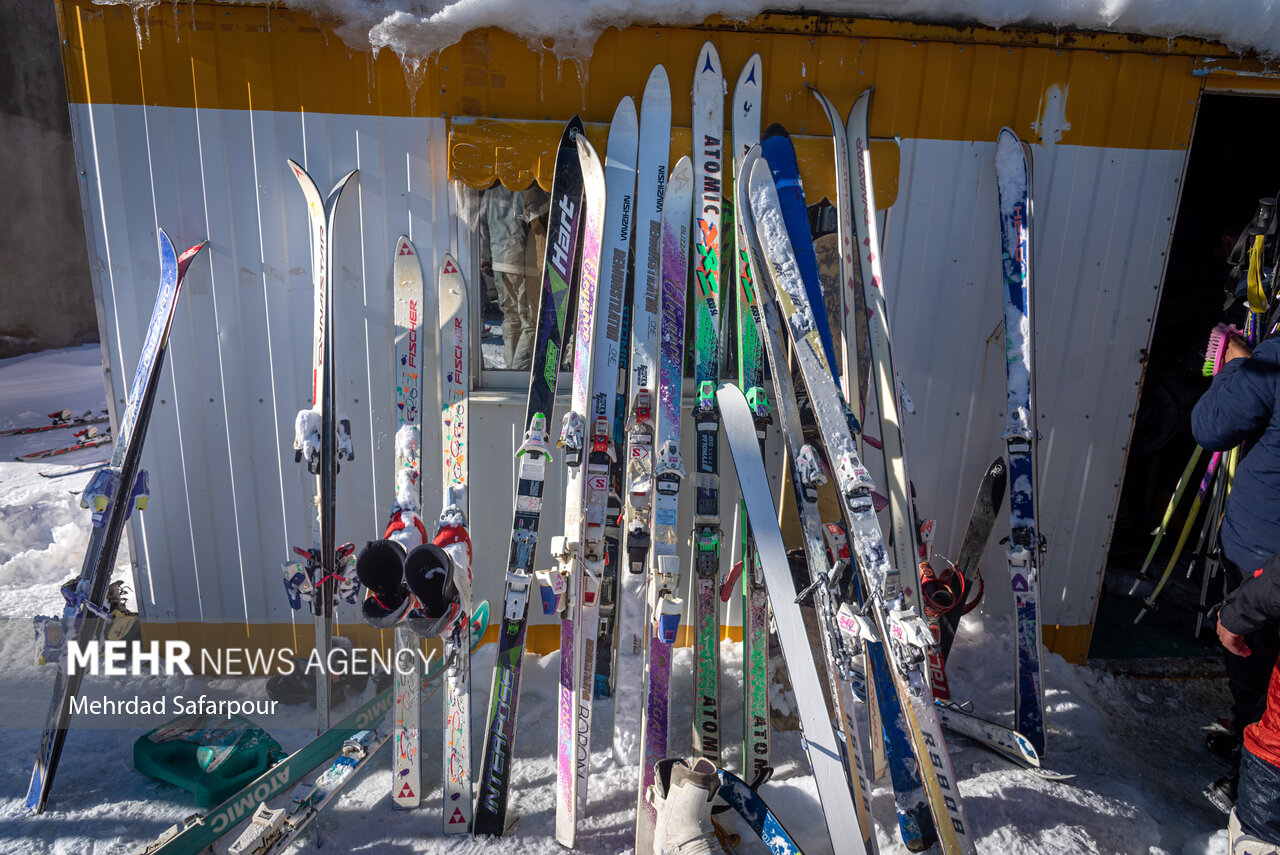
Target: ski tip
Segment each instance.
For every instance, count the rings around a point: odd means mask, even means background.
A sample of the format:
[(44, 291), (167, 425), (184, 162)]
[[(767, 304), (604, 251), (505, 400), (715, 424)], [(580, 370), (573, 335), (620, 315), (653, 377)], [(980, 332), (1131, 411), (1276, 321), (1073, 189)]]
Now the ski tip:
[(582, 121), (579, 115), (575, 114), (568, 120), (563, 131), (560, 146), (572, 146), (576, 137), (584, 134), (584, 129)]
[(178, 258), (179, 271), (184, 274), (186, 269), (199, 253), (210, 243), (207, 238), (187, 248)]
[(448, 276), (461, 276), (461, 272), (457, 262), (451, 254), (446, 252), (442, 256), (440, 266), (440, 274), (441, 278)]
[(661, 63), (655, 64), (648, 77), (645, 89), (645, 98), (649, 97), (652, 88), (654, 94), (659, 94), (666, 93), (669, 99), (669, 79), (665, 66)]
[(762, 62), (759, 52), (752, 54), (740, 71), (735, 90), (736, 93), (747, 87), (758, 89), (762, 88)]
[(717, 49), (711, 40), (706, 40), (701, 48), (697, 62), (696, 71), (696, 76), (707, 74), (719, 75), (721, 66)]
[(398, 237), (396, 248), (396, 256), (417, 256), (416, 249), (408, 236), (402, 235)]

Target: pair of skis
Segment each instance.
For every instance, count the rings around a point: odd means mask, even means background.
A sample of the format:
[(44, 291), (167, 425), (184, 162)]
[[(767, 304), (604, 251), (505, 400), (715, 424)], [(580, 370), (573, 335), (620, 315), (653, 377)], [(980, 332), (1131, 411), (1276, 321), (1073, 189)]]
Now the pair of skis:
[(575, 846), (578, 818), (586, 804), (599, 623), (599, 595), (606, 556), (604, 529), (614, 452), (613, 432), (630, 232), (630, 204), (635, 188), (637, 121), (633, 101), (624, 97), (611, 123), (605, 168), (584, 135), (575, 136), (584, 186), (584, 211), (570, 410), (564, 417), (558, 445), (565, 449), (567, 476), (564, 534), (551, 542), (559, 567), (537, 574), (545, 613), (560, 615), (561, 651), (557, 734), (556, 839), (567, 847)]
[(96, 427), (89, 425), (74, 433), (76, 441), (68, 445), (17, 455), (14, 460), (21, 461), (27, 461), (48, 458), (68, 454), (90, 448), (102, 446), (112, 442), (113, 438), (109, 430), (101, 431)]
[(398, 808), (416, 808), (421, 802), (422, 783), (420, 734), (421, 712), (418, 665), (421, 637), (443, 637), (446, 674), (444, 709), (443, 820), (446, 834), (470, 831), (471, 812), (470, 741), (465, 722), (469, 721), (470, 658), (464, 632), (471, 609), (470, 543), (467, 531), (468, 434), (467, 417), (470, 356), (470, 337), (465, 284), (455, 260), (445, 253), (438, 270), (439, 373), (442, 431), (442, 481), (444, 495), (443, 508), (432, 542), (421, 518), (424, 473), (421, 456), (422, 407), (424, 402), (422, 351), (426, 290), (419, 254), (410, 239), (402, 236), (396, 246), (392, 281), (395, 325), (394, 400), (395, 493), (385, 538), (367, 543), (357, 562), (357, 573), (368, 592), (361, 611), (371, 626), (394, 628), (396, 653), (395, 688), (391, 798)]
[[(134, 508), (144, 509), (149, 492), (147, 474), (140, 467), (142, 450), (159, 383), (180, 292), (188, 268), (205, 243), (196, 244), (178, 256), (168, 236), (159, 229), (160, 267), (160, 288), (142, 347), (140, 358), (130, 389), (127, 406), (120, 420), (117, 440), (108, 467), (98, 470), (82, 494), (80, 506), (93, 509), (93, 526), (80, 574), (74, 585), (62, 588), (66, 604), (62, 612), (63, 638), (85, 643), (97, 638), (103, 630), (107, 590), (125, 525)], [(52, 701), (29, 786), (25, 806), (35, 813), (41, 813), (46, 806), (70, 723), (70, 701), (79, 691), (84, 671), (67, 672), (66, 657), (61, 657), (56, 664)]]
[(108, 414), (106, 410), (96, 412), (89, 410), (78, 413), (73, 413), (68, 409), (64, 409), (58, 412), (48, 414), (51, 423), (41, 425), (11, 428), (0, 431), (0, 437), (14, 436), (103, 423), (108, 421)]
[[(339, 203), (356, 172), (352, 171), (340, 179), (324, 198), (315, 182), (300, 164), (287, 160), (308, 205), (313, 288), (312, 407), (299, 412), (295, 421), (295, 462), (306, 463), (302, 476), (304, 484), (304, 511), (310, 523), (311, 541), (308, 549), (294, 548), (303, 560), (285, 565), (285, 587), (295, 610), (309, 598), (315, 624), (315, 652), (320, 661), (328, 661), (333, 635), (333, 619), (341, 581), (343, 595), (354, 601), (349, 560), (352, 550), (347, 544), (340, 551), (336, 541), (336, 479), (341, 459), (353, 460), (349, 422), (338, 414), (334, 335), (334, 289), (331, 277), (335, 268), (333, 235)], [(317, 733), (324, 733), (330, 726), (331, 682), (325, 672), (316, 678)], [(307, 472), (316, 477), (308, 484)]]
[(567, 123), (559, 143), (553, 177), (539, 311), (521, 445), (516, 452), (516, 486), (513, 523), (505, 581), (498, 645), (487, 715), (474, 818), (475, 834), (500, 835), (505, 831), (514, 753), (521, 671), (525, 646), (529, 600), (531, 596), (547, 467), (552, 455), (547, 432), (553, 409), (583, 215), (584, 178), (577, 140), (584, 135), (581, 120), (576, 116)]

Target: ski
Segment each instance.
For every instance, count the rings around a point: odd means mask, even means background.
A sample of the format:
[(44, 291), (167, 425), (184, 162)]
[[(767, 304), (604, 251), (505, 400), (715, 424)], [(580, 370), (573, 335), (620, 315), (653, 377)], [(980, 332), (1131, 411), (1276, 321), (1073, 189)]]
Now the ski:
[[(789, 458), (788, 474), (791, 479), (817, 617), (828, 692), (832, 702), (837, 736), (845, 750), (841, 758), (854, 802), (863, 848), (874, 853), (877, 844), (870, 811), (872, 770), (867, 757), (870, 745), (882, 737), (870, 718), (868, 690), (864, 669), (859, 666), (862, 646), (844, 636), (837, 623), (838, 604), (830, 586), (823, 584), (834, 571), (824, 544), (825, 531), (818, 509), (818, 487), (829, 481), (817, 450), (806, 442), (799, 404), (783, 344), (782, 326), (776, 309), (770, 302), (758, 300), (761, 278), (769, 275), (758, 240), (746, 180), (737, 184), (737, 213), (751, 274), (749, 291), (743, 291), (744, 321), (749, 318), (756, 326), (772, 367), (776, 404)], [(748, 176), (760, 156), (760, 146), (755, 146), (744, 156), (739, 175)], [(901, 719), (900, 707), (894, 715), (885, 715), (886, 720), (897, 722)], [(917, 783), (913, 804), (924, 801)], [(891, 692), (877, 696), (886, 701), (897, 701)]]
[(559, 144), (553, 180), (539, 314), (524, 423), (524, 439), (516, 454), (517, 479), (510, 550), (506, 572), (499, 644), (492, 681), (473, 826), (476, 834), (501, 835), (505, 829), (517, 719), (520, 673), (525, 644), (528, 608), (547, 466), (551, 453), (546, 436), (553, 409), (582, 211), (583, 180), (576, 139), (583, 134), (581, 120), (574, 116), (566, 126)]
[(450, 553), (461, 607), (459, 618), (443, 636), (445, 670), (442, 817), (445, 834), (469, 834), (473, 816), (470, 695), (471, 674), (470, 649), (466, 635), (472, 609), (471, 543), (469, 533), (469, 403), (471, 352), (469, 301), (465, 280), (455, 260), (446, 253), (441, 260), (438, 280), (440, 379), (442, 434), (442, 469), (443, 503), (434, 543)]
[[(837, 187), (837, 223), (840, 230), (842, 279), (841, 302), (846, 313), (860, 304), (865, 306), (869, 338), (872, 312), (871, 288), (866, 286), (872, 261), (878, 272), (879, 252), (870, 248), (875, 238), (857, 218), (870, 216), (874, 225), (874, 209), (870, 207), (871, 194), (857, 199), (859, 193), (872, 194), (869, 169), (859, 162), (859, 184), (851, 183), (850, 146), (845, 129), (833, 104), (815, 89), (810, 89), (824, 110), (832, 130)], [(930, 813), (923, 795), (924, 785), (919, 768), (915, 762), (903, 711), (887, 672), (888, 665), (882, 645), (874, 642), (867, 647), (873, 663), (871, 688), (878, 710), (891, 725), (884, 728), (884, 758), (873, 757), (873, 762), (883, 762), (891, 770), (901, 835), (909, 848), (925, 848), (935, 836)], [(858, 409), (864, 409), (860, 386), (854, 381), (866, 374), (852, 360), (856, 345), (855, 337), (847, 335), (847, 318), (842, 347), (845, 354), (842, 389), (847, 397), (856, 391), (859, 396)], [(785, 160), (779, 157), (770, 163), (771, 173), (797, 182), (797, 188), (791, 194), (801, 196), (799, 210), (803, 211), (803, 191), (798, 187), (798, 175), (790, 174), (794, 164), (794, 156)], [(903, 545), (905, 552), (895, 548), (896, 561), (909, 560), (908, 567), (915, 568), (914, 540), (908, 519), (905, 536), (894, 541)], [(851, 113), (851, 121), (856, 121), (862, 101), (857, 101)], [(787, 230), (795, 247), (797, 233), (789, 222)], [(882, 421), (882, 430), (896, 431), (895, 425)], [(819, 332), (825, 312), (817, 312)], [(855, 267), (854, 245), (862, 262)], [(861, 294), (853, 294), (859, 281), (864, 286)], [(809, 244), (806, 231), (800, 235), (802, 244)], [(807, 296), (814, 293), (805, 279)], [(866, 367), (875, 373), (874, 360)], [(803, 279), (805, 266), (802, 262), (799, 269)], [(863, 439), (855, 430), (855, 443)], [(798, 254), (798, 260), (805, 256), (802, 249)], [(804, 227), (803, 220), (796, 227)], [(890, 499), (891, 515), (894, 507)], [(847, 542), (840, 546), (847, 550)]]
[(716, 795), (732, 808), (754, 831), (772, 855), (802, 855), (802, 851), (797, 844), (759, 794), (740, 778), (724, 769), (717, 769), (721, 781)]
[[(770, 777), (769, 630), (769, 604), (761, 573), (756, 563), (754, 543), (745, 520), (745, 502), (738, 507), (742, 540), (743, 653), (743, 758), (743, 775), (757, 787)], [(759, 332), (751, 311), (755, 290), (740, 216), (734, 227), (734, 292), (737, 308), (738, 379), (754, 414), (757, 433), (762, 448), (772, 419), (764, 387), (764, 361)], [(760, 139), (760, 112), (763, 80), (761, 58), (754, 53), (741, 70), (733, 93), (732, 156), (734, 187), (743, 182), (743, 157)], [(733, 210), (733, 205), (726, 205), (726, 213)]]
[(1002, 457), (997, 457), (986, 470), (975, 497), (969, 520), (953, 570), (962, 580), (963, 600), (941, 615), (939, 622), (941, 655), (945, 662), (953, 643), (960, 619), (968, 609), (970, 601), (976, 603), (976, 598), (969, 595), (972, 586), (980, 580), (980, 562), (994, 527), (996, 512), (1003, 499), (1006, 488), (1008, 470)]
[(847, 778), (841, 743), (833, 729), (824, 699), (816, 662), (812, 654), (794, 586), (756, 433), (754, 415), (745, 397), (737, 387), (725, 383), (717, 390), (720, 412), (754, 536), (757, 554), (769, 592), (780, 645), (797, 701), (805, 744), (832, 846), (843, 852), (867, 853), (856, 800)]
[(651, 539), (650, 519), (653, 502), (655, 449), (654, 433), (658, 384), (658, 350), (662, 295), (661, 274), (663, 257), (662, 218), (670, 148), (671, 96), (665, 67), (656, 64), (646, 84), (640, 112), (635, 215), (635, 256), (631, 318), (630, 389), (626, 418), (624, 533), (625, 543), (621, 553), (616, 633), (617, 657), (613, 741), (615, 762), (628, 765), (642, 758), (640, 736), (643, 713), (643, 670), (646, 630), (646, 571)]
[(768, 164), (757, 162), (750, 176), (752, 210), (771, 275), (760, 280), (775, 287), (774, 296), (783, 312), (796, 357), (835, 477), (848, 541), (861, 578), (863, 599), (874, 623), (868, 621), (863, 612), (844, 602), (840, 611), (841, 627), (861, 638), (871, 637), (883, 643), (892, 663), (887, 669), (903, 709), (943, 852), (973, 852), (974, 843), (923, 669), (924, 656), (932, 640), (923, 619), (905, 602), (898, 582), (900, 571), (892, 567), (870, 496), (873, 482), (857, 454), (850, 426), (857, 423), (827, 364), (813, 315), (778, 205)]
[[(868, 89), (856, 99), (845, 125), (846, 148), (852, 161), (847, 187), (867, 317), (873, 377), (880, 427), (881, 456), (884, 469), (884, 485), (888, 496), (894, 561), (902, 575), (902, 591), (920, 614), (924, 613), (916, 570), (919, 552), (911, 497), (912, 489), (907, 467), (901, 417), (905, 409), (899, 397), (898, 373), (894, 364), (881, 259), (880, 240), (876, 218), (868, 127), (869, 104), (872, 90)], [(931, 653), (931, 676), (946, 686), (940, 658)], [(834, 135), (839, 136), (838, 114), (829, 113)]]
[[(313, 590), (312, 609), (315, 622), (315, 652), (322, 663), (329, 660), (338, 580), (347, 568), (340, 568), (336, 540), (336, 476), (341, 459), (353, 460), (349, 425), (344, 418), (341, 425), (336, 409), (336, 378), (333, 325), (334, 296), (331, 275), (335, 269), (333, 235), (338, 203), (356, 171), (349, 172), (335, 184), (327, 197), (322, 197), (313, 179), (300, 164), (287, 160), (308, 205), (314, 293), (314, 322), (312, 388), (312, 408), (300, 411), (295, 423), (295, 462), (305, 462), (307, 471), (316, 476), (314, 491), (304, 501), (311, 527), (311, 543), (303, 568)], [(330, 681), (321, 673), (316, 681), (317, 733), (329, 729)]]
[(112, 442), (113, 438), (109, 431), (100, 433), (97, 428), (89, 426), (74, 434), (79, 439), (74, 443), (64, 446), (32, 452), (16, 456), (15, 460), (20, 462), (53, 457), (71, 453), (85, 449), (102, 446)]
[(691, 159), (685, 155), (672, 169), (664, 197), (662, 219), (660, 333), (658, 353), (657, 411), (654, 438), (657, 448), (653, 466), (654, 494), (650, 532), (649, 562), (646, 595), (645, 656), (644, 715), (641, 734), (641, 759), (637, 800), (636, 855), (654, 855), (656, 809), (645, 796), (655, 781), (655, 765), (668, 756), (669, 689), (673, 651), (683, 607), (680, 592), (678, 513), (680, 485), (687, 474), (679, 452), (689, 245), (693, 189)]
[(974, 714), (967, 708), (950, 701), (935, 700), (940, 722), (946, 728), (969, 739), (1046, 780), (1063, 781), (1073, 779), (1076, 775), (1056, 772), (1042, 768), (1038, 754), (1029, 740), (1017, 731), (1000, 724), (988, 721)]
[(59, 412), (48, 414), (51, 423), (43, 425), (22, 427), (0, 430), (0, 437), (21, 435), (75, 427), (85, 426), (107, 422), (110, 417), (105, 409), (96, 413), (90, 410), (74, 414), (65, 409)]
[[(407, 237), (402, 236), (396, 246), (392, 276), (395, 330), (394, 397), (395, 496), (385, 539), (395, 546), (369, 545), (358, 560), (357, 571), (368, 592), (362, 610), (367, 620), (371, 613), (380, 614), (377, 604), (401, 615), (409, 608), (407, 587), (403, 577), (403, 562), (410, 550), (425, 541), (425, 527), (421, 519), (422, 500), (421, 431), (424, 394), (422, 352), (425, 289), (423, 271), (417, 249)], [(391, 797), (395, 808), (409, 809), (419, 807), (422, 783), (421, 752), (420, 640), (405, 623), (396, 623), (393, 636), (398, 666), (393, 673), (395, 702), (391, 733), (393, 746), (392, 758)], [(389, 574), (381, 588), (369, 576), (370, 570)], [(383, 569), (368, 566), (377, 557), (389, 564)]]
[[(190, 264), (206, 242), (200, 243), (177, 255), (167, 234), (159, 228), (160, 288), (147, 329), (109, 466), (96, 472), (80, 496), (81, 507), (93, 509), (93, 525), (82, 567), (74, 587), (63, 587), (62, 635), (65, 646), (71, 639), (81, 643), (99, 638), (104, 626), (106, 595), (125, 525), (134, 508), (145, 509), (149, 492), (147, 474), (139, 465), (182, 284)], [(82, 669), (69, 674), (65, 655), (57, 661), (48, 716), (38, 749), (26, 799), (26, 807), (37, 815), (45, 809), (72, 717), (70, 705), (83, 679)]]
[(41, 477), (48, 478), (57, 478), (80, 474), (100, 469), (107, 465), (109, 461), (99, 461), (99, 462), (88, 464), (84, 466), (65, 471), (57, 472), (49, 472), (41, 471), (38, 473)]
[[(379, 727), (393, 704), (393, 688), (388, 688), (357, 708), (331, 729), (283, 759), (202, 816), (198, 815), (170, 828), (153, 841), (138, 848), (132, 855), (198, 855), (238, 826), (258, 808), (282, 793), (340, 750), (345, 740), (357, 732)], [(471, 631), (472, 650), (479, 646), (489, 622), (488, 602), (479, 604), (472, 616)], [(444, 662), (434, 661), (420, 684), (423, 697), (430, 697), (444, 679)]]
[(576, 832), (578, 765), (576, 667), (582, 651), (575, 648), (578, 615), (573, 603), (581, 591), (574, 589), (579, 582), (584, 508), (587, 417), (591, 391), (593, 342), (596, 331), (599, 264), (605, 204), (602, 166), (595, 151), (582, 135), (576, 138), (583, 180), (583, 226), (580, 270), (576, 284), (577, 302), (570, 407), (563, 420), (557, 446), (563, 449), (566, 471), (564, 534), (552, 538), (551, 552), (558, 562), (556, 569), (537, 572), (544, 614), (557, 615), (560, 623), (560, 653), (557, 729), (556, 839), (572, 849)]
[(254, 813), (248, 826), (229, 848), (229, 855), (269, 855), (274, 852), (282, 852), (307, 829), (323, 810), (339, 796), (343, 787), (357, 776), (387, 741), (388, 737), (371, 728), (357, 732), (343, 742), (341, 752), (328, 768), (312, 782), (299, 784), (294, 790), (289, 808), (271, 809), (264, 804)]
[(1008, 418), (1003, 436), (1007, 445), (1011, 535), (1007, 555), (1015, 606), (1016, 668), (1015, 726), (1043, 755), (1045, 746), (1043, 686), (1041, 672), (1042, 647), (1039, 598), (1040, 561), (1045, 546), (1037, 528), (1035, 488), (1036, 468), (1036, 426), (1034, 355), (1034, 319), (1031, 286), (1031, 199), (1032, 169), (1030, 146), (1019, 140), (1014, 132), (1004, 127), (998, 136), (996, 160), (1005, 338)]
[(724, 84), (719, 56), (712, 42), (703, 45), (696, 64), (693, 86), (693, 203), (694, 327), (694, 380), (697, 385), (694, 412), (696, 443), (693, 568), (695, 659), (694, 676), (693, 755), (720, 765), (721, 739), (719, 720), (719, 585), (722, 534), (719, 501), (718, 414), (714, 392), (720, 375), (721, 243), (723, 125)]
[[(586, 811), (599, 617), (599, 593), (606, 562), (605, 528), (613, 465), (617, 457), (613, 432), (620, 362), (622, 309), (625, 300), (637, 158), (638, 124), (634, 102), (628, 95), (621, 100), (611, 121), (606, 153), (603, 194), (605, 202), (599, 257), (603, 276), (597, 288), (586, 423), (590, 443), (584, 450), (584, 495), (577, 577), (569, 588), (571, 609), (576, 613), (577, 636), (573, 640), (575, 705), (574, 720), (576, 800), (563, 837), (559, 833), (559, 814), (557, 839), (573, 848), (579, 818)], [(584, 239), (584, 265), (592, 246), (589, 220)]]

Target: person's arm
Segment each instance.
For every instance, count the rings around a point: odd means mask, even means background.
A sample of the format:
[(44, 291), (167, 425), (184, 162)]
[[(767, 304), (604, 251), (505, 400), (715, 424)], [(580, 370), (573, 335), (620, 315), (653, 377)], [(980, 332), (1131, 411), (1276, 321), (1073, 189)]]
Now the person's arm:
[(1227, 598), (1218, 613), (1217, 634), (1223, 646), (1236, 655), (1250, 656), (1250, 650), (1243, 640), (1243, 636), (1280, 619), (1280, 552), (1267, 560), (1263, 567), (1250, 576)]
[(1270, 422), (1276, 399), (1277, 377), (1280, 370), (1280, 340), (1272, 339), (1259, 346), (1256, 353), (1251, 354), (1243, 342), (1233, 338), (1226, 345), (1226, 362), (1193, 409), (1191, 417), (1192, 432), (1198, 444), (1210, 451), (1224, 451), (1235, 447), (1245, 440), (1260, 434)]

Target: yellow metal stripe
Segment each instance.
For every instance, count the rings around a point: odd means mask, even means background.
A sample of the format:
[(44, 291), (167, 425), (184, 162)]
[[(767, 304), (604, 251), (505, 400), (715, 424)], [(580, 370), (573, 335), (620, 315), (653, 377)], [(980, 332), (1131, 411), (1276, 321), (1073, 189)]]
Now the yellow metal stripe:
[[(181, 640), (193, 647), (189, 663), (197, 673), (216, 671), (219, 662), (223, 673), (230, 669), (246, 672), (249, 666), (239, 652), (246, 649), (287, 653), (304, 658), (310, 655), (314, 645), (314, 628), (309, 624), (270, 623), (261, 624), (193, 622), (144, 622), (139, 623), (145, 643)], [(362, 651), (377, 650), (384, 656), (394, 648), (393, 630), (379, 630), (359, 622), (349, 622), (336, 627), (336, 634), (351, 640), (354, 646)], [(560, 630), (559, 625), (539, 624), (527, 627), (526, 651), (533, 655), (546, 655), (559, 650)], [(739, 626), (722, 626), (721, 641), (742, 642), (742, 630)], [(691, 627), (681, 626), (675, 646), (692, 648), (694, 639)], [(442, 646), (439, 638), (423, 639), (424, 650), (439, 657)], [(482, 644), (497, 643), (500, 626), (491, 623), (483, 637)], [(236, 650), (234, 662), (222, 652)]]
[(395, 116), (494, 117), (516, 120), (564, 120), (576, 112), (589, 122), (608, 121), (621, 94), (640, 95), (652, 63), (664, 62), (671, 78), (674, 126), (690, 126), (692, 58), (709, 33), (730, 71), (759, 49), (765, 64), (764, 123), (779, 122), (796, 134), (825, 135), (825, 118), (803, 85), (815, 84), (844, 111), (867, 85), (878, 86), (871, 135), (953, 140), (994, 140), (1001, 125), (1011, 125), (1022, 137), (1037, 140), (1051, 86), (1066, 94), (1062, 144), (1175, 150), (1187, 145), (1201, 78), (1191, 75), (1197, 57), (1226, 56), (1223, 50), (1201, 42), (918, 25), (768, 14), (743, 27), (713, 21), (699, 28), (634, 27), (606, 31), (585, 63), (563, 62), (500, 30), (477, 30), (409, 74), (392, 51), (353, 50), (328, 26), (294, 10), (206, 3), (158, 4), (139, 11), (129, 6), (93, 6), (90, 0), (59, 0), (69, 97), (72, 102)]

